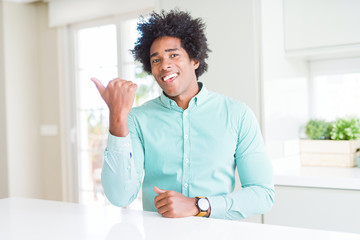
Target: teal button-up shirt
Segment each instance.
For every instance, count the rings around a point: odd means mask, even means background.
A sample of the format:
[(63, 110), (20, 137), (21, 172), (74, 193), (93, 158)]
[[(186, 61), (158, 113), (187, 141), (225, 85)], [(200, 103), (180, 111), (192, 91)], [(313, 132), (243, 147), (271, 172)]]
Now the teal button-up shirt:
[[(263, 141), (259, 127), (255, 117), (251, 110), (244, 104), (224, 96), (209, 91), (199, 83), (201, 90), (196, 96), (192, 98), (186, 111), (177, 106), (176, 102), (168, 98), (164, 94), (138, 107), (132, 109), (129, 115), (129, 135), (125, 137), (117, 137), (109, 134), (108, 143), (104, 156), (104, 163), (102, 173), (102, 182), (105, 194), (111, 203), (118, 206), (125, 206), (130, 204), (137, 196), (142, 184), (143, 210), (156, 211), (153, 200), (157, 194), (152, 190), (154, 186), (167, 190), (173, 190), (179, 192), (188, 197), (207, 196), (211, 205), (211, 217), (217, 218), (234, 219), (244, 218), (263, 213), (267, 211), (272, 207), (274, 196), (273, 176), (271, 163), (266, 155)], [(242, 188), (234, 193), (236, 167), (240, 178)]]

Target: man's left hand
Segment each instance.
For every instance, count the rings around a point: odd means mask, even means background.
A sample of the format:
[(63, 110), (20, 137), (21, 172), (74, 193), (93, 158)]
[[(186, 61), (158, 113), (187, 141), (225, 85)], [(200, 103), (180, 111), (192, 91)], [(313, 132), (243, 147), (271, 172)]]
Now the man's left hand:
[(173, 218), (182, 217), (194, 216), (198, 214), (198, 209), (196, 206), (196, 199), (187, 197), (182, 194), (175, 191), (169, 191), (161, 189), (155, 186), (154, 191), (159, 195), (155, 197), (154, 203), (156, 208), (158, 209), (158, 213), (165, 217)]

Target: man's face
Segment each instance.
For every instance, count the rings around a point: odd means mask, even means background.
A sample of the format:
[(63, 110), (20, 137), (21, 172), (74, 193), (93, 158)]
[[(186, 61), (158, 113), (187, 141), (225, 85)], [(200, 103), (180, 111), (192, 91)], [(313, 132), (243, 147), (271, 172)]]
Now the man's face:
[(197, 93), (198, 89), (197, 81), (195, 71), (199, 65), (198, 61), (190, 59), (189, 55), (181, 46), (181, 40), (177, 38), (165, 36), (155, 40), (152, 44), (150, 50), (150, 58), (152, 73), (155, 79), (167, 96), (175, 100), (178, 98), (191, 98)]

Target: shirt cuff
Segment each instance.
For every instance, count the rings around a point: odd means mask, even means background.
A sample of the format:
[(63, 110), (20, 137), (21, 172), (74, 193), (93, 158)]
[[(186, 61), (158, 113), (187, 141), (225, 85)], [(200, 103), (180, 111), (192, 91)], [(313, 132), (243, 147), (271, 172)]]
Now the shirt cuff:
[(129, 133), (126, 137), (119, 137), (112, 135), (109, 131), (108, 135), (108, 139), (107, 148), (109, 151), (118, 152), (119, 152), (120, 149), (130, 149), (131, 144), (131, 140), (130, 135)]
[(225, 219), (226, 211), (226, 202), (224, 197), (222, 196), (215, 196), (211, 197), (207, 197), (210, 203), (211, 209), (210, 218)]

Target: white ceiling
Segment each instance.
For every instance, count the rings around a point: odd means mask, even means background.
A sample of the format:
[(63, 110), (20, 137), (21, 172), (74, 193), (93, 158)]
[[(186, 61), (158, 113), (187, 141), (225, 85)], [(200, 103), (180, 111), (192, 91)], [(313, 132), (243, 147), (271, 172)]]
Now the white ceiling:
[(40, 0), (2, 0), (8, 2), (24, 3), (29, 3), (42, 1)]

